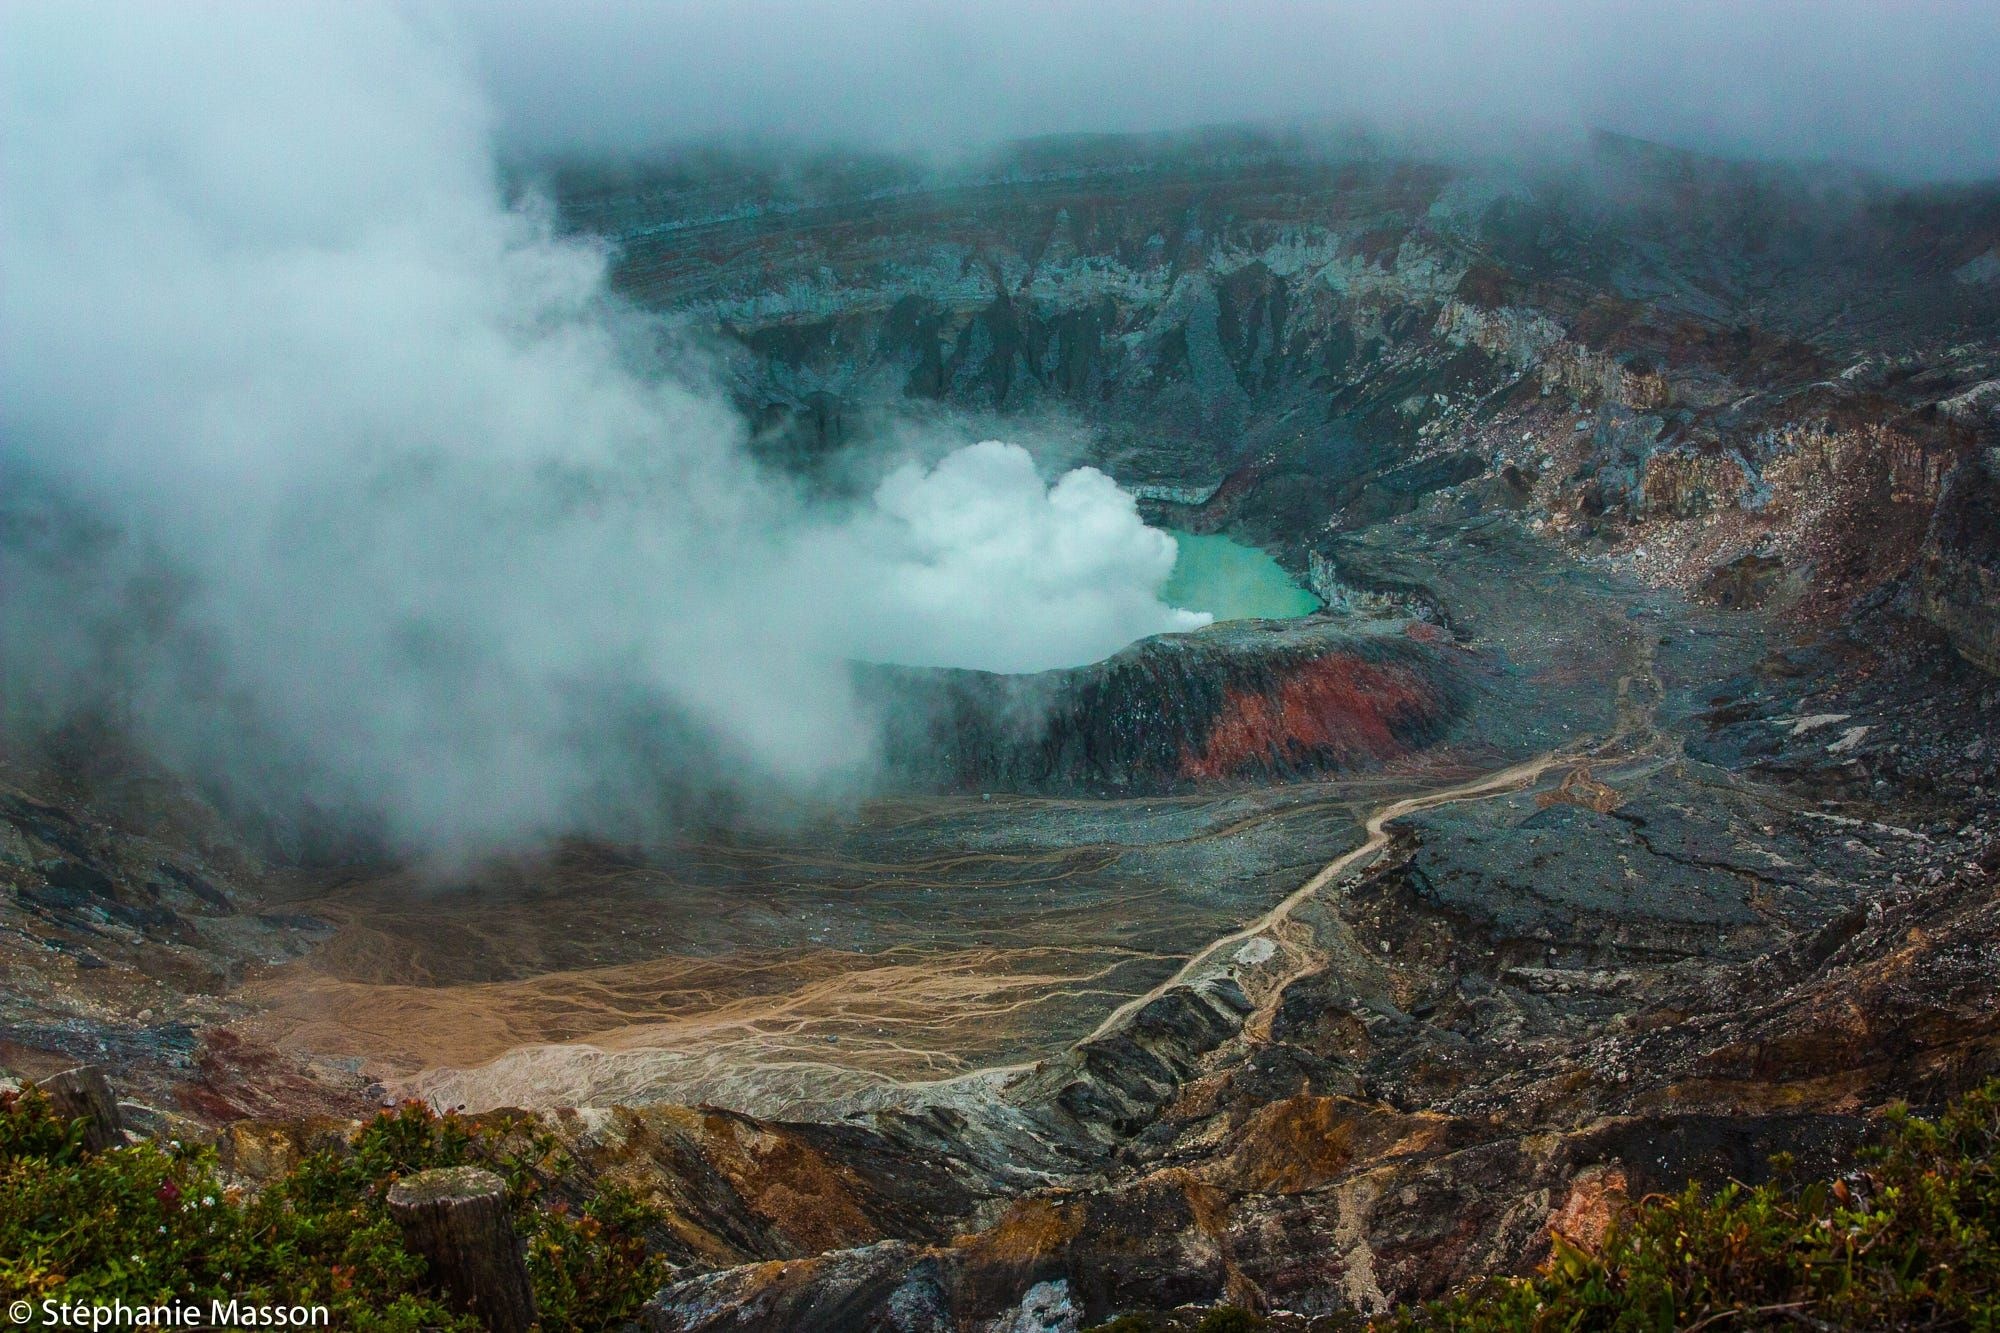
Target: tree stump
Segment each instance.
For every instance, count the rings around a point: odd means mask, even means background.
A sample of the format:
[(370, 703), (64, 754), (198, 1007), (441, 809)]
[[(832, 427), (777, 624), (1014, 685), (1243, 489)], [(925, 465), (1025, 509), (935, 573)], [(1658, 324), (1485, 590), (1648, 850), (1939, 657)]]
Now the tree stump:
[(394, 1183), (387, 1197), (388, 1206), (411, 1248), (424, 1256), (459, 1308), (479, 1318), (495, 1333), (527, 1333), (537, 1316), (521, 1245), (511, 1220), (504, 1181), (495, 1173), (472, 1166), (419, 1171)]
[(101, 1152), (124, 1143), (122, 1119), (114, 1096), (101, 1068), (94, 1065), (82, 1065), (62, 1072), (40, 1081), (38, 1085), (48, 1096), (57, 1115), (65, 1120), (81, 1119), (86, 1122), (84, 1144), (90, 1151)]

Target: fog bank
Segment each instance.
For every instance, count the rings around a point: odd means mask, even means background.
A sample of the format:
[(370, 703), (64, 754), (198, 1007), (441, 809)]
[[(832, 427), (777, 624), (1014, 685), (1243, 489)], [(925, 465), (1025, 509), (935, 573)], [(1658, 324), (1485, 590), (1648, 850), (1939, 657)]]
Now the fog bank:
[(445, 13), (495, 91), (504, 139), (527, 152), (638, 151), (688, 138), (745, 135), (944, 152), (1031, 134), (1166, 129), (1234, 121), (1360, 120), (1435, 147), (1475, 152), (1562, 152), (1599, 127), (1709, 153), (1842, 160), (1901, 178), (2000, 177), (2000, 100), (1991, 91), (2000, 61), (2000, 7), (1982, 0), (1121, 0), (970, 0), (950, 5), (917, 0), (771, 0), (459, 0)]

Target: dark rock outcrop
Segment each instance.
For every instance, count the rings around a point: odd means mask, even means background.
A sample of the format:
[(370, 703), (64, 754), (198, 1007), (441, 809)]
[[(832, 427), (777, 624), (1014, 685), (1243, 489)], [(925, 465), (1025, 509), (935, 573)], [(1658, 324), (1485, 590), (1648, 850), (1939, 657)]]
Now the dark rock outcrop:
[(2000, 447), (1994, 447), (1960, 464), (1949, 482), (1924, 543), (1914, 580), (1915, 602), (1921, 614), (1945, 632), (1958, 652), (1988, 673), (2000, 674)]
[(1093, 666), (1021, 677), (957, 671), (879, 670), (869, 678), (884, 695), (893, 764), (920, 784), (972, 790), (1121, 793), (1167, 792), (1214, 780), (1280, 780), (1366, 767), (1409, 755), (1442, 739), (1464, 705), (1468, 688), (1453, 652), (1429, 626), (1410, 621), (1410, 633), (1357, 633), (1330, 617), (1309, 623), (1232, 622), (1195, 633), (1145, 640)]

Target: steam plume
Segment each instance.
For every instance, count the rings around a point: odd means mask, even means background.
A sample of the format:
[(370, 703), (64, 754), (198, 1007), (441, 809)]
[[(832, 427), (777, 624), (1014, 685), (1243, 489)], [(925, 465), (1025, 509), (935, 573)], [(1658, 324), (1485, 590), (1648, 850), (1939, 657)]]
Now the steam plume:
[(0, 684), (17, 723), (111, 694), (160, 753), (260, 796), (366, 811), (403, 846), (477, 846), (603, 823), (664, 765), (699, 786), (814, 794), (867, 774), (876, 733), (850, 688), (850, 658), (1023, 670), (1092, 660), (1139, 636), (1203, 622), (1158, 600), (1174, 548), (1109, 480), (1085, 469), (1047, 485), (1024, 450), (992, 442), (891, 473), (871, 500), (834, 512), (759, 471), (744, 449), (744, 427), (690, 360), (605, 295), (603, 253), (555, 235), (533, 205), (506, 206), (494, 174), (490, 109), (451, 50), (388, 6), (10, 7), (5, 22), (5, 190), (0, 192), (0, 580)]

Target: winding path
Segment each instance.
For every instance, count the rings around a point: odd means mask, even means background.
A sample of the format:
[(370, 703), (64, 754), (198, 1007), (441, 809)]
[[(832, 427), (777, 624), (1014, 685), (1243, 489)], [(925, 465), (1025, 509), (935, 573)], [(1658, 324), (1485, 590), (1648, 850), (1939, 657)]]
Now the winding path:
[[(1204, 947), (1159, 985), (1113, 1009), (1084, 1040), (1098, 1040), (1115, 1031), (1133, 1015), (1164, 994), (1201, 976), (1225, 949), (1281, 931), (1298, 907), (1356, 867), (1373, 863), (1390, 844), (1389, 824), (1396, 819), (1444, 805), (1486, 798), (1524, 789), (1553, 767), (1636, 759), (1658, 744), (1655, 720), (1661, 692), (1652, 643), (1642, 638), (1637, 641), (1637, 663), (1616, 681), (1617, 723), (1612, 734), (1594, 745), (1578, 741), (1461, 783), (1392, 801), (1365, 817), (1363, 842), (1332, 860), (1264, 914)], [(1267, 1001), (1245, 1025), (1246, 1034), (1268, 1029), (1268, 1010), (1287, 987), (1314, 968), (1309, 962), (1278, 979)]]
[[(1575, 750), (1551, 751), (1498, 771), (1456, 785), (1394, 801), (1377, 809), (1364, 821), (1365, 840), (1333, 860), (1261, 916), (1210, 943), (1161, 984), (1113, 1009), (1084, 1040), (1097, 1040), (1116, 1030), (1132, 1015), (1172, 989), (1197, 977), (1223, 950), (1278, 930), (1300, 905), (1357, 866), (1373, 862), (1390, 843), (1387, 824), (1406, 815), (1448, 804), (1518, 790), (1535, 782), (1547, 769), (1579, 761)], [(1288, 977), (1278, 984), (1279, 991), (1297, 977)]]

